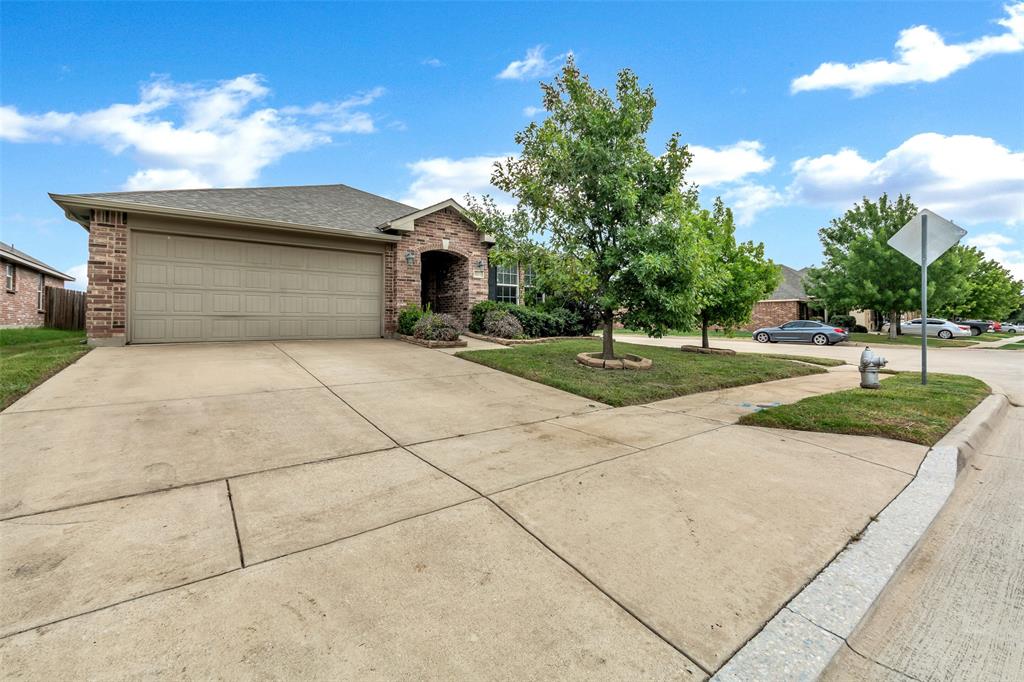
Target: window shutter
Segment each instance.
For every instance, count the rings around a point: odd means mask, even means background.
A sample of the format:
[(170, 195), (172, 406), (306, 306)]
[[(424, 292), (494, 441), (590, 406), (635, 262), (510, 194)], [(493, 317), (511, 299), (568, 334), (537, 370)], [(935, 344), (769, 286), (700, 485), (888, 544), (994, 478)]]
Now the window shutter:
[(497, 269), (495, 265), (488, 265), (488, 300), (496, 300), (496, 291)]

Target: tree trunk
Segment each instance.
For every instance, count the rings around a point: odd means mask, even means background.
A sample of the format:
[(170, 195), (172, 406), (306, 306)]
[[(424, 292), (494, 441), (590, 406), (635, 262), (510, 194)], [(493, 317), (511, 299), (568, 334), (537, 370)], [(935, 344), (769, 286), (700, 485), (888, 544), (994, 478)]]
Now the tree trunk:
[(702, 348), (709, 349), (708, 326), (708, 322), (707, 315), (702, 312), (701, 317), (702, 343)]
[(603, 311), (602, 317), (604, 326), (603, 335), (603, 343), (602, 358), (606, 360), (614, 359), (613, 335), (614, 313), (610, 308)]
[(889, 339), (896, 339), (899, 332), (899, 325), (900, 321), (898, 312), (890, 311), (889, 316)]

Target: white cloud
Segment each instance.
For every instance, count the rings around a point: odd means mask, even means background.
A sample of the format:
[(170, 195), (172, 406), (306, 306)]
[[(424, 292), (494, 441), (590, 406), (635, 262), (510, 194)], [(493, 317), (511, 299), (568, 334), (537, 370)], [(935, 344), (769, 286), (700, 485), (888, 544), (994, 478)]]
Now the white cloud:
[(782, 195), (772, 187), (750, 181), (750, 176), (765, 173), (774, 167), (775, 159), (764, 155), (764, 145), (757, 140), (741, 140), (733, 144), (713, 148), (696, 145), (687, 145), (694, 157), (685, 179), (699, 185), (702, 189), (713, 188), (733, 211), (738, 226), (749, 226), (759, 213), (767, 209), (785, 203)]
[(375, 130), (374, 119), (364, 109), (385, 93), (381, 87), (335, 102), (320, 102), (305, 107), (289, 106), (278, 109), (259, 105), (271, 94), (260, 75), (250, 74), (208, 85), (174, 82), (160, 76), (142, 86), (138, 102), (130, 104), (116, 103), (95, 111), (24, 114), (11, 106), (0, 107), (0, 139), (21, 143), (79, 141), (101, 145), (113, 154), (132, 153), (142, 168), (125, 182), (125, 189), (155, 189), (245, 185), (254, 181), (264, 168), (286, 155), (331, 142), (331, 133), (369, 133)]
[(423, 65), (430, 66), (436, 68), (442, 67), (447, 65), (443, 61), (435, 57), (425, 59), (421, 62)]
[(542, 107), (532, 106), (528, 106), (523, 109), (523, 115), (529, 118), (533, 118), (538, 114), (546, 110)]
[(694, 157), (687, 173), (686, 179), (704, 187), (713, 186), (743, 180), (747, 175), (763, 173), (774, 167), (775, 159), (762, 155), (763, 145), (760, 141), (741, 140), (731, 145), (721, 146), (716, 149), (695, 145), (687, 146)]
[(983, 233), (978, 235), (969, 237), (966, 241), (968, 245), (976, 247), (984, 252), (985, 256), (998, 262), (1008, 269), (1016, 280), (1024, 280), (1024, 250), (1017, 248), (1003, 248), (1016, 245), (1014, 240), (1004, 235), (997, 233)]
[(750, 225), (762, 211), (784, 204), (786, 199), (775, 188), (754, 183), (742, 183), (726, 190), (722, 195), (722, 199), (733, 211), (737, 225), (741, 227)]
[(1012, 224), (1024, 221), (1024, 152), (1014, 152), (990, 138), (968, 135), (943, 135), (935, 133), (921, 133), (910, 138), (877, 160), (866, 159), (853, 149), (843, 149), (833, 154), (802, 158), (793, 163), (794, 180), (787, 190), (792, 199), (804, 203), (844, 208), (866, 196), (874, 198), (884, 192), (894, 196), (900, 193), (909, 194), (919, 207), (927, 207), (957, 222), (997, 221)]
[(75, 278), (75, 282), (69, 282), (65, 283), (65, 288), (82, 291), (86, 291), (88, 286), (88, 264), (80, 264), (67, 269), (66, 274)]
[(456, 159), (445, 157), (422, 159), (407, 165), (413, 175), (413, 180), (405, 195), (398, 201), (420, 208), (426, 207), (452, 197), (461, 202), (465, 194), (490, 194), (501, 207), (508, 209), (515, 205), (510, 197), (491, 186), (490, 179), (495, 163), (507, 159), (510, 155), (500, 156), (479, 156)]
[(945, 78), (977, 61), (990, 55), (1012, 53), (1024, 50), (1024, 2), (1003, 6), (1007, 16), (995, 22), (1007, 29), (1002, 34), (985, 36), (972, 41), (950, 45), (932, 28), (921, 25), (902, 30), (896, 44), (896, 61), (878, 59), (861, 62), (850, 65), (832, 62), (821, 63), (812, 73), (793, 79), (790, 92), (796, 93), (804, 91), (837, 88), (847, 89), (856, 96), (864, 96), (883, 86), (920, 82), (934, 82)]
[(499, 79), (522, 80), (526, 78), (541, 77), (549, 75), (555, 72), (559, 65), (571, 52), (558, 55), (550, 59), (545, 58), (546, 46), (538, 45), (528, 49), (525, 57), (521, 60), (513, 60), (495, 77)]
[(996, 233), (984, 233), (967, 238), (967, 242), (972, 246), (982, 249), (1009, 245), (1014, 243), (1013, 239), (1002, 234)]

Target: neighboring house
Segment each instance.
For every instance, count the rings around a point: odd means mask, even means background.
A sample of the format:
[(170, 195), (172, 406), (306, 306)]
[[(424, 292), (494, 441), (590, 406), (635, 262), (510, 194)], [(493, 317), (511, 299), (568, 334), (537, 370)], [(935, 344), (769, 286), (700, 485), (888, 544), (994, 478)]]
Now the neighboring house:
[(519, 297), (520, 276), (497, 270), (489, 278), (488, 251), (494, 240), (479, 231), (461, 205), (450, 199), (421, 210), (343, 185), (128, 192), (50, 196), (68, 216), (89, 231), (89, 279), (86, 308), (86, 330), (90, 342), (101, 345), (167, 342), (379, 337), (394, 334), (399, 309), (407, 304), (430, 305), (433, 311), (450, 313), (467, 324), (471, 305), (492, 296)]
[(35, 327), (44, 325), (45, 309), (45, 286), (64, 288), (65, 282), (74, 281), (73, 277), (63, 273), (6, 243), (0, 242), (0, 265), (3, 271), (4, 281), (4, 289), (0, 306), (0, 327)]
[(804, 290), (803, 279), (809, 268), (797, 270), (781, 264), (782, 281), (768, 298), (757, 302), (754, 306), (750, 323), (742, 327), (749, 331), (763, 327), (776, 326), (790, 320), (806, 319), (810, 316), (809, 305), (812, 299)]

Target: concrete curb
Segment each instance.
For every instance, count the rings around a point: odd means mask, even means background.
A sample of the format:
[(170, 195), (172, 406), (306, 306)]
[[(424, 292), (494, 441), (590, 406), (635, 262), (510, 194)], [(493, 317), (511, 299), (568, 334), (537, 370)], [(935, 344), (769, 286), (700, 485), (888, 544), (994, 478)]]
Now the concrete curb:
[(735, 682), (758, 679), (816, 680), (863, 618), (932, 523), (954, 489), (959, 472), (1007, 414), (1009, 403), (1004, 395), (990, 395), (927, 453), (914, 479), (868, 526), (858, 541), (852, 542), (812, 581), (787, 604), (713, 676), (712, 680)]

